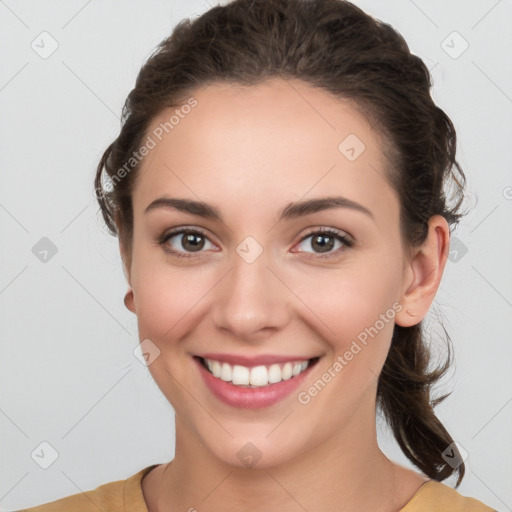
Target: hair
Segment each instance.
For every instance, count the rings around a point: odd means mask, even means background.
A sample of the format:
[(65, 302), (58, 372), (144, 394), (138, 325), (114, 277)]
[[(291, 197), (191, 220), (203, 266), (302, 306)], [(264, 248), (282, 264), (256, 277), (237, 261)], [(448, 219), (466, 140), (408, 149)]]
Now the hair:
[[(452, 231), (463, 214), (459, 210), (464, 197), (465, 175), (456, 160), (456, 132), (450, 119), (433, 101), (430, 94), (431, 76), (424, 62), (410, 51), (403, 37), (389, 25), (370, 16), (349, 2), (342, 0), (235, 0), (226, 5), (213, 7), (194, 20), (186, 18), (176, 25), (171, 35), (161, 42), (142, 67), (124, 105), (119, 136), (107, 147), (98, 165), (94, 184), (102, 215), (110, 232), (119, 236), (130, 257), (133, 234), (132, 192), (140, 164), (132, 158), (140, 147), (152, 120), (166, 108), (178, 105), (197, 88), (220, 82), (251, 86), (269, 78), (297, 79), (333, 95), (338, 99), (351, 101), (372, 120), (386, 141), (391, 163), (386, 177), (397, 193), (400, 203), (400, 228), (405, 247), (416, 247), (427, 238), (429, 218), (438, 214), (446, 219)], [(464, 462), (453, 468), (443, 457), (443, 453), (450, 445), (456, 455), (460, 455), (452, 438), (432, 409), (448, 395), (431, 401), (431, 388), (446, 372), (452, 362), (451, 341), (445, 330), (448, 351), (445, 363), (433, 369), (423, 321), (411, 327), (395, 325), (389, 352), (378, 381), (377, 402), (400, 447), (409, 460), (430, 478), (440, 481), (458, 472), (457, 488), (465, 474)], [(110, 180), (113, 186), (107, 187), (104, 180)]]

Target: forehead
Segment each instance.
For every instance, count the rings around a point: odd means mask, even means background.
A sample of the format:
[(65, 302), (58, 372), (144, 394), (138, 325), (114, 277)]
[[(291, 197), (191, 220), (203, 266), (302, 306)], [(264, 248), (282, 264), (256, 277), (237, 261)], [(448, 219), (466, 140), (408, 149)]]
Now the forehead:
[(324, 91), (297, 80), (272, 79), (256, 85), (245, 86), (229, 83), (216, 83), (193, 91), (194, 106), (185, 108), (178, 106), (164, 110), (152, 122), (146, 134), (155, 141), (155, 146), (144, 160), (134, 193), (134, 207), (141, 210), (152, 200), (164, 194), (206, 200), (223, 208), (226, 199), (242, 201), (249, 210), (264, 201), (267, 206), (275, 204), (277, 209), (283, 204), (310, 196), (341, 194), (371, 207), (385, 207), (387, 202), (396, 202), (395, 194), (384, 177), (384, 169), (389, 165), (384, 155), (383, 139), (353, 102), (336, 98)]

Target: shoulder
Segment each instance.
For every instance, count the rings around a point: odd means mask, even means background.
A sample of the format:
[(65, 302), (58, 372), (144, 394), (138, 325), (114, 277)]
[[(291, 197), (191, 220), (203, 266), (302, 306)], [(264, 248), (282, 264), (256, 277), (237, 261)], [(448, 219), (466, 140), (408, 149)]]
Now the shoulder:
[(143, 469), (137, 473), (124, 480), (119, 480), (107, 483), (100, 486), (95, 489), (75, 494), (47, 503), (19, 511), (17, 512), (98, 512), (99, 509), (103, 512), (148, 512), (142, 491), (141, 484), (142, 478), (156, 466), (152, 465)]
[(405, 507), (400, 510), (400, 512), (445, 512), (448, 510), (451, 512), (496, 512), (495, 510), (487, 506), (481, 502), (473, 498), (463, 496), (459, 492), (445, 484), (433, 480), (429, 480), (423, 485), (419, 489)]

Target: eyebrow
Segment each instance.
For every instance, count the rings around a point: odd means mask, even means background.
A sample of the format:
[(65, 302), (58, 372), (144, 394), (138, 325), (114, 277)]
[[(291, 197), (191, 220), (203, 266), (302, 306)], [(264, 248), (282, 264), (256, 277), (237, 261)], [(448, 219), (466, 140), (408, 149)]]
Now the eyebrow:
[[(279, 221), (300, 217), (321, 211), (334, 208), (348, 208), (365, 214), (374, 219), (372, 212), (361, 204), (347, 198), (339, 196), (331, 196), (290, 203), (281, 211)], [(190, 214), (223, 222), (222, 216), (219, 210), (215, 207), (204, 202), (187, 199), (176, 198), (172, 198), (164, 196), (156, 199), (146, 207), (144, 213), (160, 208), (175, 209)]]

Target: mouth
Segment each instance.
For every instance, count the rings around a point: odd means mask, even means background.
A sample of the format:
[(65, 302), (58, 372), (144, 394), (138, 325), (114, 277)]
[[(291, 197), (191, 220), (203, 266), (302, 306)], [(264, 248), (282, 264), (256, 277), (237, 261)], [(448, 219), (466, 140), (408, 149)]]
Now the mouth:
[(293, 380), (300, 376), (309, 369), (317, 364), (321, 356), (316, 356), (311, 358), (264, 365), (248, 366), (237, 364), (231, 364), (227, 362), (203, 357), (195, 355), (194, 358), (210, 375), (233, 386), (241, 388), (263, 389), (271, 387), (284, 381)]

